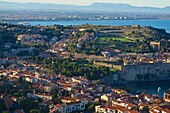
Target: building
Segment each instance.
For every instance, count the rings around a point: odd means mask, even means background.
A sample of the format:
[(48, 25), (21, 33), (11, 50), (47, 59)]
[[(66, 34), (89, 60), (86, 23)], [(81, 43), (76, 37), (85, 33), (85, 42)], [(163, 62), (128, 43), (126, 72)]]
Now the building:
[(95, 107), (95, 112), (100, 113), (129, 113), (127, 109), (126, 111), (126, 109), (122, 107), (117, 105), (118, 106), (99, 106), (101, 105)]
[(164, 93), (164, 99), (166, 102), (170, 102), (170, 88), (168, 91)]
[(149, 110), (150, 113), (170, 113), (170, 110), (165, 108), (162, 108), (157, 106)]
[(44, 87), (44, 91), (50, 93), (55, 90), (57, 86), (54, 84), (50, 83), (48, 84)]
[(107, 103), (107, 105), (111, 105), (112, 97), (113, 96), (105, 94), (101, 96), (101, 100), (104, 101), (108, 102)]
[(150, 45), (154, 51), (159, 51), (160, 49), (160, 42), (150, 42)]
[(167, 43), (169, 42), (165, 40), (162, 40), (158, 42), (150, 42), (150, 45), (154, 51), (161, 51), (166, 44)]
[(36, 99), (40, 98), (44, 100), (52, 100), (52, 95), (48, 94), (37, 94), (31, 93), (27, 93), (27, 97), (30, 98)]
[(136, 28), (140, 28), (140, 25), (136, 24), (132, 24), (131, 27)]
[(85, 110), (85, 103), (78, 101), (79, 102), (74, 102), (63, 104), (58, 104), (54, 106), (54, 109), (51, 109), (54, 111), (51, 113), (55, 113), (55, 111), (58, 111), (62, 113), (70, 113), (76, 111), (81, 111)]
[(76, 98), (65, 97), (61, 100), (64, 104), (65, 103), (78, 102), (80, 100)]
[(114, 89), (113, 91), (119, 95), (126, 95), (127, 93), (127, 91), (126, 90), (118, 89)]
[(34, 77), (28, 76), (24, 77), (25, 79), (25, 81), (32, 83), (36, 83), (40, 80), (39, 79)]
[(161, 80), (170, 79), (169, 74), (170, 76), (170, 71), (169, 73), (170, 67), (170, 63), (166, 63), (158, 62), (156, 63), (145, 63), (129, 64), (124, 66), (123, 71), (120, 77), (121, 77), (126, 80), (129, 81), (154, 81)]
[(137, 106), (131, 103), (119, 101), (114, 100), (116, 101), (112, 101), (112, 106), (118, 105), (125, 108), (129, 110), (136, 109), (137, 107)]

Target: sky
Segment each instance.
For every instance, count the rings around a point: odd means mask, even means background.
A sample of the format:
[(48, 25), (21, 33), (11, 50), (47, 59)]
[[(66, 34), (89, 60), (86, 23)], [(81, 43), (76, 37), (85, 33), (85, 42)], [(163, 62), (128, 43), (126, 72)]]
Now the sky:
[(48, 3), (63, 4), (69, 4), (80, 5), (85, 6), (83, 5), (88, 5), (95, 2), (113, 3), (123, 3), (132, 5), (137, 6), (146, 6), (159, 7), (163, 7), (170, 6), (170, 0), (0, 0), (1, 1), (17, 2), (21, 2), (24, 3), (29, 2), (44, 3)]

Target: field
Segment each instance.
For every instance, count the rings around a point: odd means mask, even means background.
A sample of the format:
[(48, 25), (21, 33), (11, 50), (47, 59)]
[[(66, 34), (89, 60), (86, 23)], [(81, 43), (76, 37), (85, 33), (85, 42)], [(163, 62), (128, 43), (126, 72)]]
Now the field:
[(102, 37), (100, 38), (99, 39), (99, 40), (104, 41), (114, 41), (118, 40), (124, 42), (131, 42), (135, 41), (127, 38), (121, 37)]

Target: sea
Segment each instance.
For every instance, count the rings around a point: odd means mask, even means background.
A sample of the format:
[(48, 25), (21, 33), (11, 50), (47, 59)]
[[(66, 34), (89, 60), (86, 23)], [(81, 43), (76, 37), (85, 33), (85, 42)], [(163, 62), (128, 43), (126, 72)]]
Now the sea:
[[(100, 25), (117, 26), (127, 25), (138, 24), (142, 26), (150, 26), (158, 28), (165, 29), (166, 31), (166, 32), (170, 33), (170, 20), (72, 20), (68, 21), (18, 21), (11, 21), (7, 23), (13, 23), (15, 24), (20, 23), (24, 23), (29, 24), (34, 26), (37, 25), (45, 26), (54, 25), (65, 25), (63, 26), (72, 25), (78, 25), (87, 24)], [(170, 80), (166, 80), (168, 81), (149, 82), (146, 82), (130, 83), (122, 85), (114, 86), (112, 87), (118, 88), (116, 87), (121, 88), (128, 89), (132, 94), (136, 94), (135, 93), (140, 91), (141, 93), (144, 92), (148, 93), (149, 94), (157, 94), (161, 97), (163, 97), (164, 92), (168, 90), (170, 87)], [(158, 89), (160, 86), (160, 91), (158, 91)]]
[(37, 25), (47, 26), (52, 25), (66, 25), (64, 26), (69, 25), (78, 25), (87, 24), (102, 25), (119, 26), (123, 25), (127, 25), (138, 24), (142, 26), (153, 26), (153, 27), (165, 29), (166, 31), (170, 33), (170, 20), (159, 20), (153, 19), (155, 20), (150, 20), (146, 19), (148, 20), (79, 20), (57, 21), (9, 21), (7, 22), (14, 23), (24, 23), (29, 24), (34, 26)]

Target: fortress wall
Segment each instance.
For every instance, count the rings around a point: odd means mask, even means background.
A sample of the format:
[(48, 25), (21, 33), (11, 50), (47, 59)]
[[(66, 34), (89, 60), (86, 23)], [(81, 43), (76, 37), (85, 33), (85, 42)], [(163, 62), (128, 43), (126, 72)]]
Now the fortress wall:
[(153, 64), (144, 64), (140, 65), (142, 64), (130, 65), (125, 65), (123, 71), (122, 75), (120, 76), (126, 80), (130, 81), (141, 80), (156, 80), (168, 78), (170, 75), (170, 64), (164, 63), (157, 63)]

